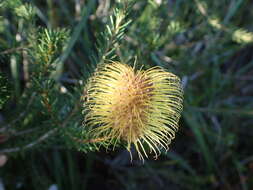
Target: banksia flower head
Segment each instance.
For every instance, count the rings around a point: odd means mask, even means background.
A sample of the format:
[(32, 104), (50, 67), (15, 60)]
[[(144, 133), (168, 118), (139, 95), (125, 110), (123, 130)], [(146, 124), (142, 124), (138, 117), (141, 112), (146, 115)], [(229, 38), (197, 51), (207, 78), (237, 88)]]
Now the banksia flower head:
[(125, 142), (127, 150), (131, 153), (130, 148), (132, 144), (137, 151), (140, 159), (144, 160), (144, 154), (147, 158), (146, 147), (157, 156), (160, 152), (160, 148), (168, 149), (168, 146), (174, 137), (178, 127), (178, 123), (182, 109), (183, 94), (179, 78), (175, 75), (165, 71), (159, 67), (155, 67), (145, 71), (135, 71), (135, 69), (125, 64), (114, 62), (105, 65), (97, 70), (89, 82), (87, 89), (87, 101), (85, 105), (89, 108), (86, 117), (86, 123), (94, 127), (91, 133), (92, 137), (96, 139), (102, 139), (110, 143)]

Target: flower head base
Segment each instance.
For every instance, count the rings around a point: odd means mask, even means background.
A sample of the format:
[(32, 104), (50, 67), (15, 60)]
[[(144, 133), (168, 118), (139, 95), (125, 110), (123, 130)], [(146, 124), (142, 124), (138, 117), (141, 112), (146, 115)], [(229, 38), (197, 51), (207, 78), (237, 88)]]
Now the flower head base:
[(157, 67), (152, 68), (146, 71), (135, 71), (135, 69), (127, 65), (116, 62), (114, 62), (99, 69), (91, 79), (88, 85), (88, 112), (86, 116), (86, 123), (94, 127), (90, 134), (95, 138), (102, 138), (106, 141), (117, 143), (117, 141), (122, 141), (126, 143), (126, 147), (129, 153), (132, 143), (137, 151), (140, 159), (144, 159), (143, 155), (148, 156), (144, 147), (144, 144), (149, 147), (150, 152), (154, 152), (156, 157), (160, 152), (160, 148), (168, 149), (168, 146), (174, 137), (178, 127), (178, 123), (182, 109), (183, 93), (179, 78), (173, 74), (165, 71), (161, 68)]

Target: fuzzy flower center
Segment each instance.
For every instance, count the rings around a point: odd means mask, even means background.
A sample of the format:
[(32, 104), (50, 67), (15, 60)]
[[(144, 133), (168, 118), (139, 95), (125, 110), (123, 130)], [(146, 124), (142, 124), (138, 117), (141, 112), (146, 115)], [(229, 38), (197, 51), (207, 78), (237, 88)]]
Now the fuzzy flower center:
[(118, 80), (119, 86), (114, 91), (112, 95), (113, 98), (111, 110), (112, 108), (111, 117), (112, 121), (114, 121), (113, 128), (119, 128), (121, 131), (121, 135), (123, 139), (127, 140), (130, 136), (131, 140), (136, 140), (142, 132), (144, 125), (147, 120), (147, 114), (143, 111), (147, 109), (147, 105), (151, 98), (151, 94), (152, 84), (148, 84), (144, 76), (136, 74), (133, 71), (129, 73), (124, 73), (119, 81)]

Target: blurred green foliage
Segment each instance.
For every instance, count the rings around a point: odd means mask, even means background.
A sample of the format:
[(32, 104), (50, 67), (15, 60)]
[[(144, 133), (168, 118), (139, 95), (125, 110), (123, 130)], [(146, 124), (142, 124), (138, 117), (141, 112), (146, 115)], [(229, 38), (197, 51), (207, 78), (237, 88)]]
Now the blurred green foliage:
[[(249, 190), (253, 188), (253, 155), (251, 149), (253, 133), (252, 127), (253, 121), (253, 88), (252, 84), (253, 64), (253, 26), (251, 21), (253, 17), (253, 3), (249, 0), (229, 0), (215, 1), (193, 0), (144, 0), (132, 1), (131, 9), (123, 16), (119, 31), (115, 33), (117, 17), (113, 10), (125, 10), (124, 0), (52, 1), (33, 0), (29, 1), (13, 0), (0, 1), (0, 68), (10, 82), (13, 96), (1, 94), (0, 143), (0, 154), (9, 154), (9, 160), (1, 169), (0, 174), (6, 189), (47, 189), (53, 184), (57, 184), (58, 189), (139, 189), (206, 189)], [(164, 152), (158, 160), (147, 159), (143, 165), (137, 159), (130, 163), (128, 152), (119, 148), (114, 152), (101, 148), (99, 152), (89, 152), (99, 148), (102, 144), (85, 143), (79, 140), (89, 138), (81, 126), (83, 121), (81, 99), (86, 81), (99, 63), (106, 59), (116, 59), (132, 65), (137, 56), (138, 65), (148, 69), (152, 66), (161, 66), (180, 76), (185, 91), (184, 110), (178, 133), (168, 152)], [(0, 89), (5, 89), (5, 83), (0, 79)], [(77, 147), (88, 154), (76, 152)]]
[(0, 101), (0, 110), (4, 104), (8, 99), (9, 98), (10, 98), (11, 93), (9, 88), (10, 86), (9, 82), (5, 76), (4, 77), (3, 73), (0, 73), (0, 98), (1, 96)]

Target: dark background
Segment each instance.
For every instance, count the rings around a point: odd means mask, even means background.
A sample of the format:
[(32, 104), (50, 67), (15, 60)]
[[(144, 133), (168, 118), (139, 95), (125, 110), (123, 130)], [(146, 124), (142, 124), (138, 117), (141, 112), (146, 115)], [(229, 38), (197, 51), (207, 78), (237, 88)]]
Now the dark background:
[[(147, 68), (153, 66), (161, 66), (176, 74), (181, 78), (184, 89), (184, 109), (176, 137), (173, 141), (168, 152), (163, 152), (156, 161), (151, 157), (143, 163), (135, 156), (131, 164), (129, 154), (124, 148), (118, 148), (114, 151), (106, 150), (102, 148), (98, 151), (85, 153), (76, 149), (67, 148), (59, 143), (52, 143), (48, 146), (36, 146), (30, 150), (15, 154), (4, 154), (9, 159), (0, 169), (0, 179), (6, 190), (11, 189), (53, 189), (52, 184), (56, 185), (58, 189), (99, 189), (118, 190), (125, 189), (134, 190), (169, 189), (173, 190), (184, 189), (192, 189), (249, 190), (253, 188), (253, 155), (252, 151), (253, 135), (253, 97), (253, 45), (253, 11), (253, 2), (249, 0), (222, 0), (218, 1), (184, 0), (140, 0), (135, 3), (128, 17), (132, 20), (116, 54), (127, 61), (137, 55), (139, 63)], [(89, 58), (91, 49), (95, 49), (95, 45), (99, 34), (105, 30), (105, 25), (117, 1), (103, 0), (95, 1), (93, 9), (87, 5), (89, 1), (75, 0), (36, 0), (30, 1), (36, 8), (36, 27), (65, 27), (73, 31), (79, 26), (81, 10), (87, 11), (88, 19), (74, 46), (64, 64), (63, 77), (79, 80), (82, 76), (81, 70), (85, 64), (91, 64)], [(12, 47), (17, 47), (13, 38), (18, 28), (10, 10), (4, 12), (5, 22), (9, 21), (8, 30), (9, 36), (3, 28), (7, 25), (0, 24), (1, 40), (9, 47), (1, 47), (0, 53)], [(1, 111), (1, 118), (5, 119), (11, 116), (19, 103), (12, 99), (8, 101)], [(13, 85), (10, 63), (10, 55), (1, 54), (1, 68)], [(19, 79), (21, 90), (25, 87), (26, 81), (21, 68)], [(38, 123), (46, 121), (50, 122), (47, 117), (40, 117), (32, 124), (35, 128)], [(1, 134), (0, 143), (4, 147), (5, 143), (4, 134)], [(16, 137), (7, 141), (16, 142)], [(67, 82), (66, 87), (74, 85)]]

